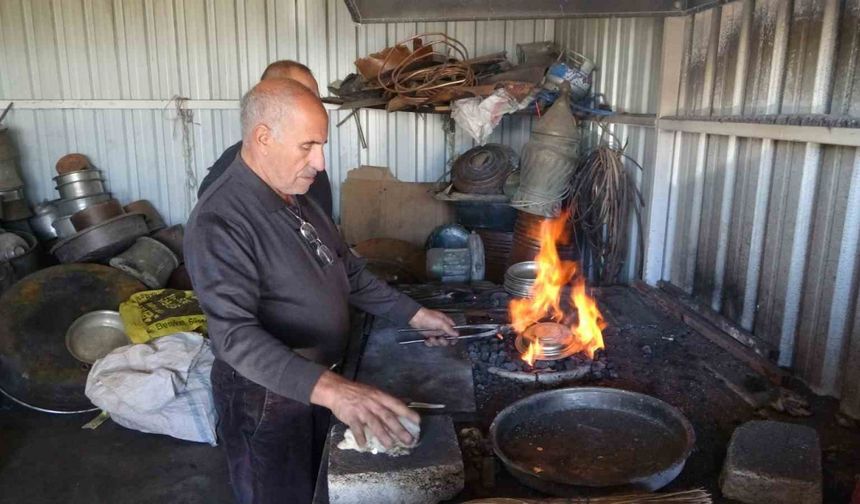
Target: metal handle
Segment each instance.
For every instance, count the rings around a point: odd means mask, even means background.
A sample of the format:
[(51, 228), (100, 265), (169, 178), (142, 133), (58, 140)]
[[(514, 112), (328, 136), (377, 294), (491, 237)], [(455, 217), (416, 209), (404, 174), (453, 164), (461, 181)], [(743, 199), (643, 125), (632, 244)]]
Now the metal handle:
[[(451, 340), (458, 340), (495, 336), (498, 332), (497, 328), (492, 330), (490, 330), (475, 334), (455, 337), (448, 337), (444, 339)], [(426, 341), (426, 339), (416, 339), (414, 340), (410, 340), (399, 342), (397, 342), (401, 345), (412, 344), (417, 343), (421, 343)]]

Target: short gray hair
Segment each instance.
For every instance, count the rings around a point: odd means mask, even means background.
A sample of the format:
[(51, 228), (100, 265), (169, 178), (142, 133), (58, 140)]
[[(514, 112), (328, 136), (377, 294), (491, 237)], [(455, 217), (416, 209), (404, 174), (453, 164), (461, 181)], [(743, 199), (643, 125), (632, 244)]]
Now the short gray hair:
[(273, 81), (266, 81), (259, 83), (249, 90), (242, 98), (240, 103), (241, 109), (241, 119), (242, 137), (245, 141), (253, 128), (262, 123), (269, 127), (276, 139), (280, 140), (284, 121), (291, 113), (297, 99), (306, 93), (313, 94), (300, 83), (291, 79), (278, 79), (276, 84), (272, 84)]

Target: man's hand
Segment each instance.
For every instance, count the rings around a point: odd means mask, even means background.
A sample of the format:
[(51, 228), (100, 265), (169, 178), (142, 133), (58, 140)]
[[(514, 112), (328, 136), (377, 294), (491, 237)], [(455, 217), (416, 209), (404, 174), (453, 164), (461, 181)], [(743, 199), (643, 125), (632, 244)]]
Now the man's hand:
[(428, 346), (445, 346), (456, 343), (457, 339), (447, 339), (447, 337), (454, 337), (458, 336), (458, 332), (453, 328), (455, 324), (448, 316), (441, 312), (421, 307), (409, 322), (410, 327), (417, 329), (426, 329), (435, 331), (424, 333), (426, 339), (424, 343)]
[(399, 417), (406, 417), (419, 425), (421, 417), (399, 400), (373, 387), (350, 381), (334, 373), (327, 371), (320, 378), (311, 393), (310, 402), (330, 409), (334, 416), (349, 426), (360, 446), (366, 446), (364, 427), (367, 426), (386, 448), (392, 448), (395, 437), (407, 446), (413, 443), (412, 437), (400, 422)]

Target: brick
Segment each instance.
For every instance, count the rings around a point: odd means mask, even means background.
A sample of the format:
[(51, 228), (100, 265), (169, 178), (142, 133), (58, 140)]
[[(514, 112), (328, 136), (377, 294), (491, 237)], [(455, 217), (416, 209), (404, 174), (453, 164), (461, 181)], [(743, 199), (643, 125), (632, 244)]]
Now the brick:
[(800, 425), (771, 421), (750, 421), (737, 428), (732, 436), (720, 480), (721, 490), (724, 496), (748, 504), (818, 504), (822, 502), (822, 482), (821, 451), (818, 435), (814, 429)]
[(431, 504), (453, 498), (464, 487), (464, 465), (451, 416), (423, 416), (421, 426), (421, 442), (409, 455), (394, 457), (383, 454), (376, 455), (348, 450), (341, 450), (335, 447), (342, 440), (346, 427), (342, 424), (335, 425), (331, 431), (328, 473), (329, 504), (399, 503), (404, 504)]

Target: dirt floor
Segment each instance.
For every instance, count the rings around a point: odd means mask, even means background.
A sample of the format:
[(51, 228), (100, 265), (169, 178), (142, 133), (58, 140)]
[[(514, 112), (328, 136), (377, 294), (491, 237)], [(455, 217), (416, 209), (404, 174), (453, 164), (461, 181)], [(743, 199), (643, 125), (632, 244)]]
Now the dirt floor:
[[(601, 310), (607, 318), (608, 326), (604, 332), (606, 347), (606, 361), (612, 373), (610, 377), (578, 381), (570, 385), (608, 386), (649, 394), (679, 408), (692, 423), (697, 437), (696, 447), (679, 477), (663, 490), (670, 491), (703, 487), (710, 491), (715, 502), (735, 502), (720, 497), (718, 479), (729, 440), (734, 428), (749, 420), (768, 419), (802, 424), (815, 428), (821, 438), (825, 503), (847, 503), (860, 469), (860, 429), (840, 426), (836, 421), (837, 402), (832, 399), (817, 397), (799, 387), (800, 395), (809, 400), (812, 417), (799, 418), (768, 408), (755, 410), (714, 375), (713, 370), (752, 393), (771, 387), (768, 383), (727, 353), (673, 317), (645, 301), (638, 292), (631, 288), (617, 287), (600, 290), (598, 297)], [(484, 435), (496, 414), (515, 399), (555, 387), (516, 384), (507, 379), (486, 374), (476, 367), (476, 393), (480, 415), (478, 425)], [(456, 501), (492, 496), (541, 496), (515, 482), (495, 460), (495, 478), (489, 478), (481, 458), (490, 455), (485, 446), (482, 454), (479, 450), (465, 450), (469, 482), (466, 490)]]
[[(767, 408), (757, 412), (715, 376), (706, 366), (753, 392), (769, 386), (737, 360), (677, 320), (645, 302), (635, 290), (623, 287), (600, 290), (599, 302), (609, 324), (605, 332), (607, 364), (612, 373), (601, 373), (604, 377), (573, 383), (621, 388), (653, 395), (679, 408), (690, 419), (697, 436), (696, 448), (682, 473), (666, 490), (706, 487), (718, 502), (730, 502), (719, 497), (718, 478), (729, 439), (734, 428), (747, 420), (763, 418), (800, 423), (817, 429), (822, 441), (826, 503), (846, 503), (860, 470), (860, 429), (841, 427), (836, 420), (837, 402), (800, 392), (809, 399), (813, 416), (799, 419)], [(53, 416), (26, 410), (0, 397), (0, 503), (86, 503), (119, 502), (222, 503), (232, 502), (223, 455), (218, 448), (127, 430), (109, 421), (94, 431), (80, 429), (94, 414)], [(539, 496), (518, 483), (490, 456), (485, 442), (464, 446), (468, 481), (466, 489), (455, 502), (486, 496)], [(514, 400), (547, 388), (519, 384), (475, 370), (479, 417), (476, 422), (460, 424), (460, 428), (477, 427), (484, 437), (495, 414)]]

